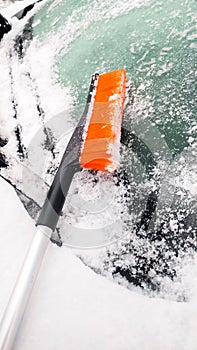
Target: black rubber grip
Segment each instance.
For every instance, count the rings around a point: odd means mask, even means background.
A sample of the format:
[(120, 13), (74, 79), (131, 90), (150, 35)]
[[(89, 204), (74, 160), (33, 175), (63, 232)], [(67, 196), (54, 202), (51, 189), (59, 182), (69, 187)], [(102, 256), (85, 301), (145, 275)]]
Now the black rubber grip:
[(93, 91), (95, 87), (95, 83), (98, 78), (98, 74), (95, 74), (92, 78), (88, 95), (86, 106), (82, 116), (68, 144), (57, 172), (47, 195), (47, 197), (42, 208), (37, 221), (37, 225), (43, 225), (55, 230), (59, 217), (61, 214), (65, 200), (74, 176), (76, 172), (80, 171), (81, 169), (79, 162), (79, 159), (81, 151), (81, 146), (83, 138), (84, 128), (86, 123), (87, 115), (92, 99)]

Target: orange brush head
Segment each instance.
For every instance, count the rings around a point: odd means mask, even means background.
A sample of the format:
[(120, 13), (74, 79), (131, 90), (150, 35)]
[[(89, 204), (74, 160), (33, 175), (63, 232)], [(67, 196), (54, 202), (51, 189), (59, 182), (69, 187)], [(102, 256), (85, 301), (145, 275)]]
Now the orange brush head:
[(114, 71), (99, 76), (95, 93), (84, 133), (80, 158), (80, 165), (85, 168), (107, 172), (114, 172), (117, 168), (119, 164), (120, 143), (121, 131), (121, 126), (125, 95), (126, 91), (126, 73), (124, 69)]

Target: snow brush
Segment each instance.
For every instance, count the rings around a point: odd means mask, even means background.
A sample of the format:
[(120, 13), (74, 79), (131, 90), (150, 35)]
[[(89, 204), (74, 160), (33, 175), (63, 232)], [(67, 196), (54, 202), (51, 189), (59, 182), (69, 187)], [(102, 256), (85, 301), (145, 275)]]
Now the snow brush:
[(0, 326), (0, 350), (7, 350), (12, 349), (29, 297), (39, 271), (44, 255), (53, 232), (55, 230), (65, 202), (66, 197), (75, 174), (83, 168), (87, 169), (112, 173), (118, 168), (120, 153), (121, 126), (126, 88), (126, 73), (124, 69), (111, 72), (100, 75), (98, 74), (93, 75), (84, 112), (67, 146), (58, 169), (48, 193), (36, 223), (37, 229), (16, 283)]

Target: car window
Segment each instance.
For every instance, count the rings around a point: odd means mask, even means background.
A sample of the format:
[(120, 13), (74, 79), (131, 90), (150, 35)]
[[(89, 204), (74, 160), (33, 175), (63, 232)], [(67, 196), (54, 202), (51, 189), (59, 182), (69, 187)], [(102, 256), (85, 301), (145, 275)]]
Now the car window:
[[(182, 151), (188, 144), (192, 131), (191, 124), (195, 119), (196, 108), (194, 90), (195, 77), (194, 73), (196, 58), (195, 42), (196, 34), (194, 13), (195, 5), (192, 1), (181, 3), (177, 0), (173, 2), (145, 1), (138, 7), (129, 11), (129, 4), (123, 1), (123, 5), (120, 9), (120, 15), (110, 1), (103, 6), (103, 2), (80, 2), (80, 7), (77, 1), (71, 2), (50, 2), (34, 17), (33, 33), (40, 38), (46, 35), (50, 36), (46, 39), (51, 41), (54, 34), (57, 38), (57, 50), (60, 54), (55, 59), (56, 70), (60, 82), (65, 86), (71, 85), (77, 102), (82, 103), (86, 95), (91, 74), (96, 71), (101, 72), (115, 69), (119, 67), (126, 67), (128, 79), (132, 80), (142, 98), (149, 99), (150, 105), (150, 112), (146, 109), (149, 118), (156, 124), (158, 129), (163, 136), (173, 156)], [(71, 31), (74, 25), (79, 28)]]
[[(101, 73), (124, 67), (127, 73), (127, 96), (125, 105), (122, 129), (122, 154), (120, 171), (115, 177), (115, 185), (120, 191), (109, 190), (110, 206), (100, 215), (100, 219), (110, 217), (110, 224), (114, 219), (114, 232), (120, 223), (124, 223), (119, 232), (120, 241), (105, 251), (100, 259), (87, 263), (102, 274), (113, 275), (118, 282), (125, 284), (125, 280), (140, 287), (158, 291), (163, 284), (165, 291), (165, 277), (179, 280), (181, 268), (185, 258), (191, 257), (196, 248), (196, 127), (195, 69), (196, 65), (196, 22), (194, 1), (165, 0), (107, 1), (96, 0), (92, 1), (83, 1), (50, 1), (40, 9), (30, 22), (32, 41), (28, 48), (26, 57), (20, 56), (20, 69), (25, 72), (25, 79), (29, 78), (33, 86), (37, 109), (43, 119), (56, 116), (63, 105), (56, 102), (64, 99), (73, 105), (75, 109), (69, 115), (75, 116), (75, 122), (79, 117), (79, 113), (75, 114), (85, 103), (91, 75), (96, 72)], [(95, 181), (95, 177), (83, 173), (75, 184), (79, 189), (78, 194), (92, 180), (92, 192), (95, 182), (105, 183), (102, 176)], [(86, 221), (87, 215), (78, 207), (73, 207), (70, 203), (70, 222)], [(118, 199), (121, 203), (121, 208), (117, 217), (113, 212), (113, 200), (116, 201), (117, 191), (120, 195)], [(180, 295), (173, 297), (184, 300), (185, 295), (179, 285)], [(70, 232), (67, 227), (61, 233), (62, 237)], [(97, 222), (91, 211), (91, 222)], [(54, 171), (54, 165), (49, 172), (49, 177)], [(55, 125), (57, 119), (51, 119)], [(68, 215), (62, 217), (65, 222)], [(80, 202), (77, 197), (74, 203)]]

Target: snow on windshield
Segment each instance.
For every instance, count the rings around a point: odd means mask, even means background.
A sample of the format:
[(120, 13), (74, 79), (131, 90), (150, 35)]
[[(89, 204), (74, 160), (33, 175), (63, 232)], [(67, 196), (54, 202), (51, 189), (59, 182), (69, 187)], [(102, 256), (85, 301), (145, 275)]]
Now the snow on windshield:
[[(17, 160), (11, 169), (4, 169), (4, 174), (29, 195), (35, 195), (38, 205), (42, 205), (43, 198), (54, 174), (63, 151), (83, 108), (91, 74), (98, 70), (102, 72), (125, 66), (128, 73), (127, 111), (124, 128), (128, 131), (132, 130), (132, 149), (123, 144), (123, 168), (129, 177), (129, 184), (126, 175), (119, 179), (107, 179), (102, 175), (97, 178), (85, 171), (76, 177), (65, 207), (62, 225), (62, 236), (68, 246), (71, 231), (75, 234), (77, 243), (71, 240), (72, 245), (79, 249), (78, 234), (91, 229), (94, 234), (107, 234), (103, 228), (116, 228), (119, 239), (115, 244), (103, 249), (79, 250), (74, 251), (80, 260), (67, 247), (59, 248), (51, 245), (34, 291), (22, 325), (16, 349), (62, 349), (66, 346), (70, 349), (156, 349), (195, 350), (197, 346), (196, 332), (194, 328), (197, 311), (197, 293), (195, 217), (196, 203), (196, 140), (195, 108), (193, 88), (193, 57), (195, 46), (195, 18), (193, 4), (185, 0), (179, 9), (179, 2), (137, 1), (84, 1), (80, 5), (76, 1), (66, 7), (64, 1), (51, 1), (43, 9), (41, 3), (20, 21), (12, 17), (13, 30), (5, 36), (0, 45), (1, 76), (0, 117), (0, 130), (10, 137), (7, 152)], [(29, 242), (34, 231), (34, 223), (28, 216), (16, 195), (2, 179), (0, 185), (1, 198), (7, 198), (0, 203), (1, 217), (1, 252), (0, 256), (1, 272), (1, 288), (0, 309), (2, 313)], [(151, 225), (160, 225), (161, 218), (173, 207), (168, 218), (168, 226), (164, 227), (165, 238), (149, 237), (144, 236), (144, 231), (136, 232), (136, 221), (146, 209), (143, 205), (155, 198), (156, 194), (161, 215), (151, 220)], [(29, 156), (25, 165), (35, 176), (26, 177), (17, 152), (17, 143), (13, 132), (19, 124), (21, 133), (22, 151)], [(28, 22), (34, 39), (24, 45), (24, 54), (14, 49), (15, 41)], [(45, 181), (42, 193), (38, 193), (40, 179)], [(183, 224), (185, 210), (188, 214), (186, 229)], [(14, 5), (18, 12), (21, 1)], [(11, 6), (7, 10), (8, 17), (12, 13)], [(186, 240), (179, 240), (181, 231)], [(169, 228), (175, 240), (168, 236)], [(17, 119), (12, 116), (17, 108)], [(129, 90), (135, 98), (132, 103)], [(54, 142), (55, 149), (48, 147)], [(182, 16), (185, 11), (187, 20)], [(31, 21), (32, 13), (36, 17)]]

